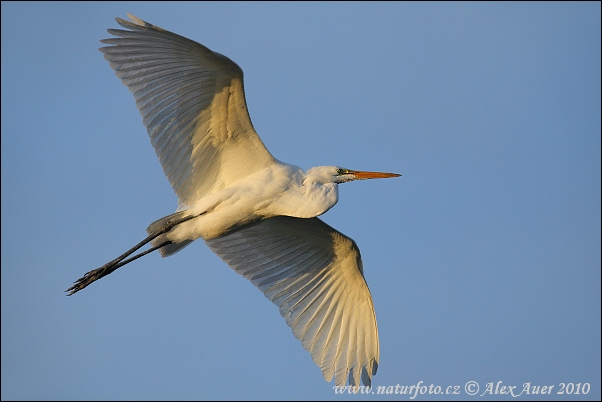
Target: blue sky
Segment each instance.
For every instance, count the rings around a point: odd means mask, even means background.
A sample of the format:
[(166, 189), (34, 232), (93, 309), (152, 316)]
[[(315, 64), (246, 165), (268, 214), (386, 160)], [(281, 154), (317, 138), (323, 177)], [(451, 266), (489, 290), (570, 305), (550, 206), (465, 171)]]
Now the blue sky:
[[(331, 165), (402, 173), (402, 178), (342, 184), (339, 204), (321, 218), (356, 241), (361, 250), (366, 278), (374, 299), (381, 343), (381, 360), (373, 386), (432, 384), (444, 387), (477, 381), (483, 390), (487, 383), (555, 385), (549, 399), (600, 399), (601, 123), (600, 3), (30, 3), (2, 2), (2, 118), (1, 125), (2, 399), (339, 399), (273, 306), (256, 288), (230, 269), (200, 240), (173, 257), (146, 256), (69, 298), (62, 292), (84, 273), (112, 259), (142, 239), (149, 223), (176, 210), (176, 200), (151, 146), (132, 97), (96, 48), (126, 12), (199, 42), (237, 62), (244, 69), (247, 100), (253, 123), (269, 150), (279, 159), (300, 166)], [(589, 395), (557, 395), (562, 383), (590, 383)], [(415, 399), (465, 399), (462, 395), (423, 395)], [(362, 395), (360, 401), (384, 396)]]

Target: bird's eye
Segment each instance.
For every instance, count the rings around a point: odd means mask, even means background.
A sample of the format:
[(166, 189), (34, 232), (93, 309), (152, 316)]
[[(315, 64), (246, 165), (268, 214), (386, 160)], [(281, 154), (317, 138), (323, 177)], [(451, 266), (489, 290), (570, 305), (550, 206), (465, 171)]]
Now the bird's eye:
[(338, 168), (337, 171), (337, 175), (343, 175), (347, 173), (349, 171), (346, 169), (342, 168)]

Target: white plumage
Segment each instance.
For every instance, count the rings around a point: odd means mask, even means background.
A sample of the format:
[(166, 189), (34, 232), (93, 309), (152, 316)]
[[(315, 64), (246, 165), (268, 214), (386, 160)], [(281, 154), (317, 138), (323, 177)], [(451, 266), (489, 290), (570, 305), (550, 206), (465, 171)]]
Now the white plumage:
[[(117, 18), (117, 22), (127, 30), (108, 29), (116, 37), (101, 41), (109, 46), (100, 49), (118, 76), (133, 94), (164, 172), (178, 197), (179, 204), (176, 213), (157, 220), (148, 227), (148, 237), (116, 259), (82, 277), (68, 291), (73, 294), (124, 265), (155, 250), (167, 257), (199, 238), (204, 239), (211, 249), (238, 273), (248, 279), (279, 307), (281, 314), (328, 381), (334, 377), (336, 385), (370, 385), (378, 366), (379, 350), (377, 325), (371, 296), (364, 278), (360, 252), (354, 241), (316, 218), (337, 203), (339, 183), (361, 179), (395, 177), (399, 174), (357, 171), (331, 166), (316, 167), (304, 172), (301, 168), (278, 161), (268, 151), (255, 131), (246, 108), (242, 70), (231, 60), (195, 42), (155, 26), (128, 14), (132, 22)], [(128, 257), (150, 241), (153, 247), (134, 256)]]

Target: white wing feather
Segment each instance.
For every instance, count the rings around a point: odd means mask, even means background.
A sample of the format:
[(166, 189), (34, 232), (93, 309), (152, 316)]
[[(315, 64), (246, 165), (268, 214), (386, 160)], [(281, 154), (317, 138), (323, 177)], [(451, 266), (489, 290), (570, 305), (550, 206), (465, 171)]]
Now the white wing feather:
[(316, 364), (321, 368), (324, 378), (330, 382), (334, 374), (336, 385), (345, 385), (347, 377), (350, 385), (357, 386), (361, 378), (363, 385), (371, 386), (371, 377), (376, 373), (379, 359), (379, 347), (377, 325), (371, 296), (364, 278), (360, 253), (354, 241), (327, 225), (318, 218), (305, 219), (282, 216), (277, 216), (239, 230), (223, 237), (206, 241), (210, 248), (238, 273), (248, 279), (264, 293), (266, 297), (279, 307), (281, 314)]
[[(148, 133), (167, 177), (179, 199), (180, 209), (193, 204), (198, 200), (276, 162), (253, 128), (245, 102), (242, 70), (231, 60), (195, 42), (155, 26), (128, 14), (131, 23), (117, 17), (117, 22), (127, 30), (108, 30), (118, 38), (102, 40), (110, 46), (100, 48), (118, 76), (134, 95)], [(277, 216), (238, 230), (223, 237), (206, 241), (209, 246), (237, 272), (248, 279), (279, 307), (281, 314), (328, 381), (334, 377), (336, 385), (359, 385), (359, 381), (368, 386), (377, 370), (379, 357), (378, 333), (372, 299), (363, 275), (361, 257), (355, 242), (316, 218), (305, 219)]]
[(243, 73), (239, 66), (223, 55), (213, 52), (200, 44), (155, 26), (128, 14), (132, 22), (116, 18), (117, 22), (129, 30), (109, 29), (108, 32), (118, 37), (100, 41), (111, 46), (100, 48), (117, 75), (133, 94), (154, 148), (168, 179), (179, 199), (180, 209), (217, 190), (222, 189), (275, 161), (253, 128), (246, 106), (243, 84)]

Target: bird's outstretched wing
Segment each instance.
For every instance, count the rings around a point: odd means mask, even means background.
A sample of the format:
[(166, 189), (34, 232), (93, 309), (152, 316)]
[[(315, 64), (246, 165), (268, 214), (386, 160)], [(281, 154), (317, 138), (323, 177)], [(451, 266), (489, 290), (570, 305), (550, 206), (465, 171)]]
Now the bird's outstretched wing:
[(370, 386), (372, 375), (376, 373), (379, 359), (379, 346), (377, 326), (371, 295), (364, 278), (360, 253), (354, 241), (316, 218), (305, 219), (281, 216), (266, 219), (253, 226), (247, 227), (223, 237), (206, 241), (210, 248), (238, 273), (248, 279), (264, 293), (266, 297), (278, 306), (281, 314), (322, 372), (325, 379), (330, 382), (334, 374), (336, 385), (345, 385), (347, 377), (350, 385), (357, 386), (361, 377), (363, 385)]
[(109, 29), (108, 32), (118, 37), (100, 41), (110, 46), (100, 48), (117, 75), (133, 94), (153, 145), (167, 177), (179, 199), (180, 207), (192, 204), (204, 196), (222, 188), (274, 162), (273, 158), (253, 128), (246, 106), (243, 84), (243, 73), (239, 66), (225, 56), (214, 52), (198, 43), (162, 29), (128, 14), (132, 22), (117, 18), (117, 23), (128, 30)]

